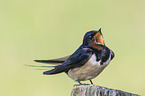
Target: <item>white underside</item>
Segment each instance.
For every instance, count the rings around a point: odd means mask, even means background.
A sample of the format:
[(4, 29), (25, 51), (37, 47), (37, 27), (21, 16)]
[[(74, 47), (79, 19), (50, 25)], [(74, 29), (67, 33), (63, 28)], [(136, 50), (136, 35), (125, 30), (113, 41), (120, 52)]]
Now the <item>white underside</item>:
[(77, 68), (71, 69), (68, 71), (68, 76), (70, 77), (74, 80), (81, 80), (79, 81), (89, 80), (94, 78), (98, 76), (109, 63), (111, 59), (111, 53), (109, 57), (109, 58), (106, 62), (101, 65), (100, 64), (101, 60), (97, 62), (96, 59), (96, 58), (95, 54), (93, 54), (88, 62), (82, 66)]

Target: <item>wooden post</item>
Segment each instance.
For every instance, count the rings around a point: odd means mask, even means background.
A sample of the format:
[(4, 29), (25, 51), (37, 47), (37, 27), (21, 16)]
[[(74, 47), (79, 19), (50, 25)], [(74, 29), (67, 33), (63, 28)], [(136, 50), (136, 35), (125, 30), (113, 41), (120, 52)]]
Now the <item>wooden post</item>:
[(71, 95), (72, 96), (141, 96), (139, 95), (130, 93), (115, 89), (112, 89), (108, 88), (95, 85), (74, 85)]

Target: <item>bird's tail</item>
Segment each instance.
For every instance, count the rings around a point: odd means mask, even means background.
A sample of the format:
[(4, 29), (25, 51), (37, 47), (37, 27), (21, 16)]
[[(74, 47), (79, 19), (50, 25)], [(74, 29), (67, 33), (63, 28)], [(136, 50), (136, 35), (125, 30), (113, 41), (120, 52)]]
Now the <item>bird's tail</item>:
[(51, 64), (60, 65), (69, 58), (69, 57), (71, 55), (59, 58), (47, 60), (34, 60), (35, 62), (42, 63), (46, 63)]
[[(63, 69), (62, 65), (54, 66), (44, 66), (30, 65), (24, 65), (26, 66), (33, 67), (37, 68), (36, 67), (41, 69), (36, 69), (38, 70), (48, 70), (48, 68), (54, 68), (48, 71), (43, 72), (44, 75), (51, 75), (60, 73), (64, 72), (64, 67)], [(61, 69), (61, 67), (62, 67), (62, 68)]]
[(65, 72), (66, 68), (62, 65), (60, 65), (56, 66), (54, 69), (47, 71), (43, 72), (44, 75), (51, 75), (60, 73)]
[(43, 66), (31, 65), (24, 65), (26, 66), (33, 67), (37, 67), (42, 68), (43, 67), (44, 68), (48, 68), (55, 67), (57, 66)]
[(24, 65), (30, 67), (34, 67), (36, 71), (37, 70), (48, 70), (49, 68), (53, 68), (57, 66), (43, 66), (31, 65)]

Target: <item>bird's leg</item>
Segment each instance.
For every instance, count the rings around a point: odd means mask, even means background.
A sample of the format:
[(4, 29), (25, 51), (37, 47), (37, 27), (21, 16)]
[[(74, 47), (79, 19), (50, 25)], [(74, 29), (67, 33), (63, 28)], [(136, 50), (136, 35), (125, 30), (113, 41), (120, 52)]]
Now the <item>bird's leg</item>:
[(82, 83), (78, 80), (77, 80), (80, 85), (82, 85)]
[(92, 80), (90, 80), (91, 84), (93, 84)]

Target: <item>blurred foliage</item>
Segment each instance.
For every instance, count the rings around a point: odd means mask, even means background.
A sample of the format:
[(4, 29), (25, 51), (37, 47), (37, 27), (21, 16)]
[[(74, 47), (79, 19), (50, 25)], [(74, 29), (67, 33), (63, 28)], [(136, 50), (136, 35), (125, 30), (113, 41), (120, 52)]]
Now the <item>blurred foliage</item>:
[[(83, 36), (88, 30), (92, 30), (102, 28), (103, 33), (106, 45), (114, 51), (116, 55), (114, 59), (110, 64), (93, 82), (97, 85), (103, 86), (111, 88), (123, 90), (129, 92), (145, 95), (145, 75), (144, 77), (145, 69), (145, 63), (144, 59), (145, 55), (145, 26), (145, 1), (141, 0), (135, 1), (137, 0), (1, 0), (0, 3), (0, 59), (1, 57), (0, 64), (0, 74), (1, 72), (0, 81), (0, 91), (1, 89), (0, 96), (69, 96), (71, 92), (73, 85), (76, 83), (65, 74), (61, 74), (53, 76), (46, 76), (42, 75), (43, 70), (35, 70), (35, 68), (30, 68), (25, 66), (25, 64), (43, 65), (33, 62), (34, 59), (47, 59), (59, 57), (68, 55), (73, 53), (80, 45), (82, 41)], [(90, 83), (86, 81), (82, 83)]]

